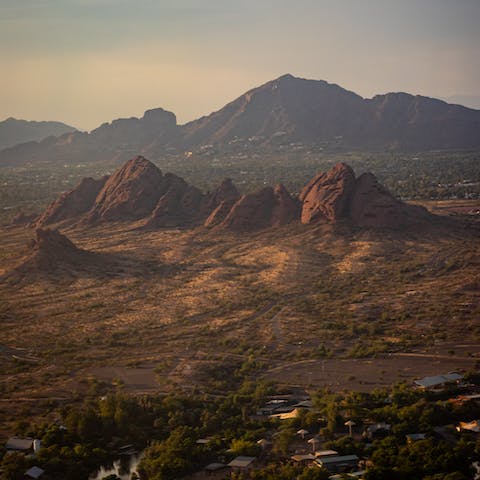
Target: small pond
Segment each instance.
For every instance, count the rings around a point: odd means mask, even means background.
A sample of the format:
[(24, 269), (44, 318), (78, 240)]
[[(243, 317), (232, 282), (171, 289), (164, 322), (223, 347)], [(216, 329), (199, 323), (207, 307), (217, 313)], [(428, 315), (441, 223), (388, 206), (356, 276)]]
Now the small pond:
[(121, 459), (115, 461), (110, 465), (101, 467), (101, 468), (89, 477), (89, 480), (100, 480), (110, 475), (116, 475), (122, 480), (130, 480), (132, 475), (133, 474), (137, 474), (137, 467), (141, 459), (141, 454), (126, 457), (122, 457)]

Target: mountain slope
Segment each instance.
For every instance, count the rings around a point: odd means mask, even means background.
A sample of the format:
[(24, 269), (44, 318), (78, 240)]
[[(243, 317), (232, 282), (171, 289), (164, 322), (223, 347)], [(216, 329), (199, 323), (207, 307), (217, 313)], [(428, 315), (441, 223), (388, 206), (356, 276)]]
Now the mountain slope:
[(114, 160), (118, 162), (126, 161), (134, 155), (155, 146), (155, 151), (163, 152), (166, 146), (176, 139), (178, 131), (175, 114), (159, 108), (145, 111), (143, 118), (134, 117), (117, 119), (110, 123), (106, 123), (89, 133), (76, 131), (55, 137), (49, 137), (37, 142), (31, 142), (20, 144), (0, 151), (0, 165), (17, 165), (47, 161), (59, 163), (72, 163), (85, 161), (87, 157), (89, 161), (108, 162)]
[(33, 121), (19, 120), (12, 117), (0, 122), (0, 149), (4, 149), (18, 144), (33, 141), (38, 141), (50, 136), (59, 136), (65, 133), (72, 132), (76, 130), (75, 128), (60, 122), (50, 121)]
[(88, 158), (92, 161), (123, 161), (140, 154), (156, 160), (167, 154), (183, 155), (186, 150), (200, 149), (206, 145), (214, 145), (219, 152), (236, 150), (254, 152), (257, 147), (268, 148), (288, 147), (295, 143), (326, 148), (357, 150), (392, 149), (398, 150), (467, 149), (480, 149), (480, 111), (446, 103), (436, 99), (402, 93), (391, 93), (367, 99), (326, 81), (308, 80), (285, 75), (247, 92), (218, 111), (184, 125), (177, 125), (175, 115), (160, 108), (146, 111), (142, 118), (119, 119), (103, 125), (89, 133), (74, 132), (36, 142), (25, 143), (0, 151), (0, 165), (16, 165), (39, 161), (74, 162)]
[(220, 110), (183, 126), (182, 138), (187, 146), (202, 144), (225, 144), (238, 138), (246, 140), (251, 137), (259, 137), (260, 143), (301, 142), (307, 144), (338, 144), (351, 148), (363, 149), (393, 147), (400, 149), (449, 149), (480, 148), (480, 111), (456, 105), (451, 105), (436, 99), (402, 93), (392, 93), (376, 96), (372, 99), (365, 99), (336, 85), (324, 81), (308, 80), (285, 75), (246, 93)]
[(364, 101), (361, 97), (338, 86), (322, 81), (300, 79), (288, 74), (249, 91), (220, 110), (198, 120), (191, 122), (183, 127), (183, 137), (186, 145), (195, 145), (199, 143), (227, 143), (236, 137), (243, 138), (259, 136), (265, 141), (277, 139), (285, 139), (313, 143), (323, 138), (330, 138), (347, 133), (351, 136), (363, 124), (365, 112)]

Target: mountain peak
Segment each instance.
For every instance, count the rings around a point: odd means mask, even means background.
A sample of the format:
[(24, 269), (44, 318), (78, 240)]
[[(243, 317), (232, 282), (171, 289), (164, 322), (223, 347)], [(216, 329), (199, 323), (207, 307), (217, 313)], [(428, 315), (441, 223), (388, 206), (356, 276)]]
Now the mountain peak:
[(139, 154), (126, 163), (112, 174), (105, 183), (95, 199), (95, 203), (88, 215), (87, 222), (94, 222), (98, 220), (136, 219), (144, 217), (152, 211), (159, 199), (164, 181), (161, 171), (151, 162)]
[(167, 126), (176, 125), (176, 118), (175, 114), (171, 112), (159, 107), (159, 108), (150, 109), (145, 111), (142, 120), (149, 123), (157, 123), (164, 124)]
[(60, 122), (54, 121), (30, 121), (21, 119), (17, 119), (13, 117), (10, 117), (0, 122), (0, 150), (6, 148), (11, 147), (18, 144), (22, 144), (27, 142), (40, 141), (48, 137), (54, 136), (58, 136), (75, 131), (75, 128)]
[(282, 81), (289, 80), (298, 79), (298, 77), (294, 77), (292, 74), (288, 73), (282, 75), (275, 80), (273, 81)]
[[(479, 149), (480, 145), (480, 112), (427, 97), (400, 92), (381, 95), (366, 99), (334, 83), (297, 77), (286, 73), (244, 93), (216, 112), (179, 126), (174, 114), (161, 108), (147, 110), (142, 117), (118, 119), (97, 128), (89, 134), (77, 133), (37, 143), (18, 145), (9, 150), (0, 151), (0, 165), (18, 165), (31, 162), (32, 158), (67, 163), (72, 163), (87, 156), (101, 160), (121, 156), (123, 161), (131, 151), (141, 152), (156, 160), (167, 154), (181, 154), (186, 151), (205, 153), (202, 148), (213, 144), (214, 149), (206, 149), (206, 152), (254, 152), (265, 149), (274, 152), (280, 149), (288, 151), (292, 148), (306, 151), (310, 149), (367, 151), (388, 148), (403, 151)], [(3, 130), (12, 130), (14, 120), (8, 120), (7, 125), (3, 125)], [(2, 146), (2, 122), (0, 122), (0, 150)], [(11, 143), (13, 135), (8, 133), (4, 138)]]

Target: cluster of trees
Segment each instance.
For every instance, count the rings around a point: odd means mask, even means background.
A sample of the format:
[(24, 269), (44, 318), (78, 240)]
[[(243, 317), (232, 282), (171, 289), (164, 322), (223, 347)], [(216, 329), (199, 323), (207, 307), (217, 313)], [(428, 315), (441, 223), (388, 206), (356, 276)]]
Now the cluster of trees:
[[(400, 480), (459, 480), (470, 478), (470, 465), (480, 454), (480, 442), (470, 435), (456, 432), (452, 426), (458, 422), (480, 418), (480, 406), (472, 401), (459, 404), (446, 401), (448, 395), (441, 396), (412, 390), (405, 385), (398, 385), (389, 390), (380, 390), (369, 393), (336, 394), (321, 390), (313, 396), (314, 409), (301, 411), (296, 418), (283, 422), (254, 416), (256, 411), (274, 391), (270, 385), (245, 380), (241, 386), (222, 395), (207, 395), (194, 392), (190, 394), (146, 397), (132, 397), (117, 393), (62, 410), (62, 423), (34, 426), (27, 434), (41, 439), (43, 447), (33, 462), (45, 470), (49, 478), (85, 479), (97, 468), (113, 460), (122, 445), (130, 444), (145, 452), (138, 469), (141, 480), (171, 480), (201, 469), (210, 462), (226, 462), (238, 455), (260, 456), (262, 467), (245, 474), (231, 474), (231, 478), (256, 480), (283, 479), (321, 480), (329, 476), (323, 469), (292, 465), (288, 462), (293, 442), (298, 440), (297, 431), (302, 428), (323, 437), (322, 449), (332, 448), (343, 454), (355, 454), (370, 460), (365, 476), (367, 480), (387, 479)], [(384, 421), (393, 425), (389, 435), (370, 444), (359, 436), (348, 437), (344, 423), (348, 419), (354, 420), (359, 430), (368, 423)], [(22, 455), (4, 455), (0, 465), (4, 480), (20, 479), (27, 467), (34, 464)], [(406, 433), (425, 432), (426, 439), (410, 443), (406, 439)], [(256, 440), (266, 437), (272, 440), (272, 449), (262, 450)], [(449, 425), (440, 434), (435, 427)], [(196, 442), (206, 438), (208, 442)]]
[(11, 479), (23, 478), (23, 474), (29, 464), (39, 465), (53, 478), (85, 479), (100, 465), (110, 462), (116, 446), (112, 439), (141, 446), (147, 443), (150, 433), (148, 427), (153, 422), (153, 412), (136, 398), (120, 394), (109, 395), (97, 401), (86, 401), (84, 405), (65, 408), (61, 413), (62, 421), (52, 424), (46, 424), (33, 426), (25, 432), (28, 436), (40, 439), (42, 447), (34, 460), (26, 461), (23, 455), (13, 456), (5, 455), (0, 468), (4, 467), (6, 461), (9, 465), (9, 474), (4, 478)]
[[(89, 399), (82, 405), (72, 405), (61, 412), (62, 421), (52, 424), (36, 425), (26, 428), (23, 433), (41, 440), (42, 447), (35, 460), (26, 460), (23, 455), (3, 455), (0, 464), (5, 480), (21, 479), (27, 467), (35, 464), (41, 467), (53, 478), (85, 479), (101, 465), (107, 464), (115, 458), (121, 445), (132, 444), (138, 450), (146, 449), (140, 468), (143, 479), (173, 479), (202, 467), (210, 459), (214, 460), (231, 446), (236, 447), (237, 451), (242, 451), (242, 440), (248, 446), (266, 430), (264, 423), (249, 420), (249, 416), (265, 399), (272, 390), (268, 385), (245, 382), (240, 388), (224, 396), (208, 397), (195, 393), (188, 395), (171, 395), (159, 397), (132, 397), (121, 393), (110, 394), (95, 401)], [(207, 445), (197, 444), (196, 440), (207, 435), (211, 440)]]
[(399, 442), (397, 438), (390, 436), (378, 442), (371, 457), (373, 464), (365, 476), (366, 480), (383, 480), (387, 478), (393, 480), (466, 480), (471, 478), (471, 464), (478, 456), (480, 450), (475, 443), (464, 438), (453, 445), (445, 441), (432, 438), (417, 441), (406, 444)]

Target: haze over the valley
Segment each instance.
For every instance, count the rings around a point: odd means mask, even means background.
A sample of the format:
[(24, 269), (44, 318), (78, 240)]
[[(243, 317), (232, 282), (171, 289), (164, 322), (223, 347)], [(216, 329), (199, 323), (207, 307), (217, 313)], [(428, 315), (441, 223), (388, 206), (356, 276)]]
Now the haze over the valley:
[(180, 124), (218, 109), (242, 92), (288, 72), (303, 78), (323, 79), (343, 86), (368, 98), (375, 94), (400, 91), (447, 99), (456, 98), (466, 105), (479, 108), (474, 99), (480, 96), (480, 64), (478, 55), (480, 4), (477, 0), (368, 1), (345, 0), (338, 2), (324, 0), (219, 2), (214, 0), (150, 1), (107, 0), (23, 1), (3, 0), (0, 4), (0, 120), (11, 116), (31, 120), (59, 120), (88, 131), (113, 118), (139, 116), (149, 108), (162, 107), (177, 114)]

